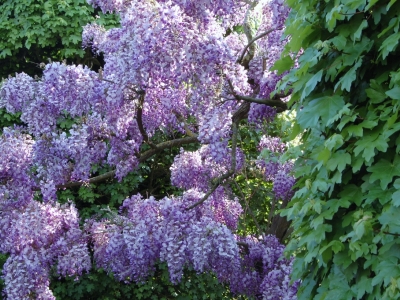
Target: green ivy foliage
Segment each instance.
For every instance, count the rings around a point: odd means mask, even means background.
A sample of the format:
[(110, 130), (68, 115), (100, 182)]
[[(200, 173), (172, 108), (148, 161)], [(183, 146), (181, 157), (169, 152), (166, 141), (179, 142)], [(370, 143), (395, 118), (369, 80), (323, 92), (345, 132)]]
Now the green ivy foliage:
[(95, 21), (106, 26), (117, 26), (116, 15), (104, 15), (100, 12), (96, 11), (83, 0), (2, 0), (0, 4), (0, 78), (5, 77), (12, 73), (23, 71), (31, 75), (41, 74), (41, 70), (37, 64), (45, 62), (49, 59), (60, 61), (67, 58), (76, 63), (83, 63), (89, 65), (97, 63), (89, 51), (82, 50), (81, 43), (82, 27), (88, 23)]
[(287, 208), (282, 213), (292, 221), (293, 234), (287, 250), (295, 256), (293, 278), (302, 280), (298, 299), (400, 299), (400, 123), (399, 115), (400, 97), (400, 50), (398, 46), (400, 37), (400, 1), (358, 0), (346, 1), (286, 0), (293, 10), (287, 24), (286, 34), (292, 36), (285, 55), (274, 67), (280, 72), (287, 70), (293, 65), (293, 53), (302, 53), (299, 59), (299, 67), (289, 73), (282, 86), (292, 93), (291, 103), (297, 115), (292, 128), (292, 136), (301, 135), (300, 145), (292, 150), (291, 157), (298, 157), (295, 169), (298, 190)]

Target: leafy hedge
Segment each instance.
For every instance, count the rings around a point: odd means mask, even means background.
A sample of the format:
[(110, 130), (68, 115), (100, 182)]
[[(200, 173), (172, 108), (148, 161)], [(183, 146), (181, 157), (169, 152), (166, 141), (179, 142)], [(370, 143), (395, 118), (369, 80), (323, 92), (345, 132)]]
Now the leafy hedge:
[[(291, 38), (286, 53), (304, 51), (299, 60), (299, 68), (289, 74), (283, 86), (292, 90), (292, 100), (297, 115), (293, 130), (293, 137), (300, 133), (301, 143), (291, 154), (297, 158), (296, 169), (298, 191), (288, 207), (283, 213), (292, 221), (294, 231), (288, 250), (296, 255), (293, 277), (303, 279), (298, 299), (400, 299), (400, 293), (400, 153), (400, 121), (399, 117), (400, 97), (400, 50), (398, 46), (400, 35), (400, 1), (357, 0), (346, 1), (288, 0), (289, 4), (293, 9), (286, 32)], [(283, 72), (293, 62), (290, 56), (284, 56), (275, 67)]]

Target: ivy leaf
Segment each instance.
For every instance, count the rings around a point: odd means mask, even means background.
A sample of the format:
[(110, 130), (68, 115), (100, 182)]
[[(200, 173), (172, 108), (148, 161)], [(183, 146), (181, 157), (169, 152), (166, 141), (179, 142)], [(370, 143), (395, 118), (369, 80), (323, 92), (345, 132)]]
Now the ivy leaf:
[(359, 27), (355, 33), (354, 32), (353, 39), (354, 41), (359, 40), (361, 36), (362, 30), (366, 28), (367, 26), (368, 28), (368, 22), (365, 18), (361, 23)]
[(323, 69), (322, 69), (319, 71), (310, 78), (303, 89), (303, 91), (300, 99), (302, 100), (306, 97), (314, 90), (317, 83), (321, 81), (321, 78), (323, 73)]
[(362, 58), (358, 59), (354, 66), (343, 76), (340, 79), (335, 86), (334, 89), (335, 91), (341, 84), (341, 89), (350, 92), (352, 82), (356, 80), (356, 72), (358, 68), (362, 65)]
[(348, 166), (351, 162), (351, 157), (349, 153), (344, 152), (344, 150), (340, 150), (342, 151), (335, 152), (329, 160), (328, 159), (327, 165), (327, 169), (331, 171), (338, 170), (342, 173), (345, 168), (347, 164)]
[(369, 98), (370, 98), (372, 104), (373, 103), (379, 103), (386, 99), (387, 97), (385, 91), (381, 85), (376, 82), (376, 80), (371, 80), (370, 84), (370, 88), (366, 89), (366, 93)]
[(303, 128), (316, 126), (320, 117), (323, 125), (326, 125), (330, 119), (334, 118), (343, 107), (345, 105), (344, 101), (342, 97), (338, 95), (331, 96), (326, 96), (312, 100), (298, 113), (298, 122)]
[(354, 153), (356, 156), (360, 153), (363, 152), (362, 157), (365, 158), (365, 161), (368, 162), (372, 159), (371, 158), (375, 156), (375, 149), (384, 152), (387, 150), (388, 146), (387, 139), (385, 138), (381, 135), (379, 135), (380, 131), (377, 127), (375, 130), (374, 130), (369, 134), (365, 134), (363, 138), (359, 140), (355, 143), (356, 147), (354, 149)]
[(392, 180), (394, 176), (400, 176), (400, 160), (398, 155), (397, 154), (393, 162), (394, 163), (392, 163), (385, 159), (382, 159), (377, 163), (367, 169), (368, 172), (371, 172), (371, 175), (369, 181), (371, 183), (375, 182), (376, 180), (380, 180), (380, 184), (382, 189), (386, 189), (388, 185)]
[(395, 85), (395, 87), (387, 91), (385, 94), (391, 98), (395, 100), (400, 100), (400, 87), (397, 85)]
[(372, 280), (372, 284), (373, 286), (382, 284), (383, 281), (385, 285), (386, 285), (390, 283), (391, 278), (393, 278), (400, 277), (400, 267), (398, 263), (398, 258), (393, 256), (386, 258), (380, 262), (376, 268), (376, 275)]
[(386, 39), (384, 41), (379, 49), (380, 53), (381, 56), (382, 54), (382, 58), (385, 59), (390, 52), (391, 52), (397, 47), (399, 39), (400, 39), (400, 32), (398, 32), (391, 35)]
[(288, 70), (293, 66), (294, 62), (292, 58), (288, 55), (284, 57), (275, 62), (275, 63), (271, 68), (271, 70), (277, 70), (279, 75)]

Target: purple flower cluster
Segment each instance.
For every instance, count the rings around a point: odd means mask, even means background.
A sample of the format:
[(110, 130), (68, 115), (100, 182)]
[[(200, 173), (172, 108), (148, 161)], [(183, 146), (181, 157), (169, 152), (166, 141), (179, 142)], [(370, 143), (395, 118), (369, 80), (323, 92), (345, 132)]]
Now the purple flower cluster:
[(284, 24), (289, 12), (289, 8), (285, 5), (283, 0), (270, 0), (262, 7), (262, 19), (255, 35), (256, 36), (273, 29), (267, 36), (257, 41), (257, 52), (255, 58), (250, 62), (249, 69), (249, 76), (254, 82), (254, 84), (257, 89), (258, 97), (263, 98), (270, 98), (270, 94), (274, 91), (278, 82), (285, 74), (277, 75), (276, 71), (270, 71), (270, 69), (279, 58), (287, 40), (282, 40), (283, 31), (285, 27)]
[[(218, 187), (208, 198), (203, 204), (194, 208), (196, 219), (200, 219), (203, 215), (213, 220), (225, 225), (232, 230), (236, 230), (238, 225), (239, 218), (243, 210), (237, 198), (231, 199), (228, 195), (232, 193), (227, 187)], [(204, 193), (200, 192), (196, 189), (189, 189), (182, 194), (177, 200), (183, 203), (184, 207), (189, 207), (200, 201), (204, 197)]]
[(260, 126), (265, 122), (269, 123), (273, 121), (275, 117), (277, 112), (275, 108), (261, 104), (253, 103), (251, 103), (250, 110), (248, 116), (248, 122), (258, 125), (256, 126)]
[(69, 66), (58, 63), (51, 63), (46, 66), (43, 72), (43, 77), (40, 81), (36, 81), (25, 74), (18, 74), (16, 77), (7, 79), (0, 89), (0, 106), (5, 108), (11, 112), (22, 111), (21, 120), (27, 124), (31, 133), (38, 137), (44, 134), (50, 134), (54, 131), (58, 118), (63, 116), (66, 111), (70, 117), (80, 116), (89, 112), (94, 103), (98, 101), (99, 94), (96, 88), (99, 83), (96, 79), (97, 74), (85, 67), (79, 66)]
[(279, 137), (272, 137), (263, 135), (260, 140), (258, 147), (259, 151), (262, 151), (263, 149), (267, 149), (272, 152), (281, 154), (285, 152), (287, 147), (285, 143), (283, 143)]
[(235, 284), (231, 288), (233, 292), (240, 293), (252, 296), (257, 296), (261, 299), (282, 299), (293, 300), (297, 299), (296, 295), (299, 284), (299, 282), (290, 283), (290, 275), (292, 268), (292, 263), (293, 259), (287, 259), (283, 257), (284, 246), (280, 244), (277, 238), (271, 235), (264, 237), (261, 241), (248, 237), (244, 240), (248, 245), (248, 251), (242, 256), (240, 273), (235, 276), (237, 276)]
[[(180, 154), (175, 157), (174, 162), (171, 167), (171, 183), (176, 186), (185, 189), (189, 189), (194, 188), (205, 192), (208, 190), (211, 180), (220, 176), (227, 172), (231, 166), (231, 149), (227, 148), (225, 155), (218, 160), (214, 158), (213, 154), (214, 152), (213, 144), (202, 146), (199, 150), (192, 152), (185, 152), (182, 148)], [(245, 160), (243, 152), (237, 148), (236, 155), (236, 172), (242, 169), (244, 165), (244, 160)]]
[(281, 199), (286, 201), (290, 200), (293, 196), (294, 195), (294, 191), (292, 189), (295, 183), (295, 179), (294, 176), (290, 175), (285, 169), (278, 171), (274, 179), (273, 186), (273, 190), (277, 199)]
[(0, 211), (9, 207), (18, 207), (32, 201), (33, 197), (33, 192), (31, 187), (35, 185), (35, 183), (29, 175), (32, 165), (32, 150), (35, 144), (31, 137), (22, 130), (17, 128), (4, 128), (2, 136), (0, 136)]
[[(116, 216), (109, 221), (97, 222), (89, 222), (87, 226), (92, 236), (94, 247), (94, 252), (97, 265), (113, 272), (118, 279), (126, 281), (133, 280), (139, 282), (145, 279), (152, 271), (156, 262), (160, 260), (166, 262), (169, 268), (171, 282), (178, 282), (181, 278), (184, 266), (191, 263), (198, 272), (209, 270), (213, 271), (222, 278), (226, 278), (232, 265), (237, 265), (238, 251), (235, 238), (230, 230), (223, 224), (203, 214), (198, 214), (193, 210), (185, 210), (186, 204), (181, 199), (167, 198), (157, 201), (152, 198), (143, 200), (139, 194), (125, 200), (121, 209), (122, 216)], [(203, 252), (205, 245), (213, 245), (207, 251)]]
[(32, 297), (39, 299), (55, 299), (49, 288), (49, 272), (54, 265), (59, 276), (78, 276), (92, 268), (86, 239), (79, 227), (79, 217), (76, 208), (72, 205), (43, 204), (31, 200), (26, 206), (15, 209), (2, 210), (0, 221), (0, 252), (10, 254), (3, 268), (3, 273), (2, 277), (5, 283), (5, 293), (9, 299), (28, 299)]
[(64, 183), (73, 180), (86, 180), (89, 178), (91, 165), (102, 160), (106, 154), (107, 147), (105, 143), (101, 141), (92, 140), (89, 134), (90, 131), (85, 124), (81, 127), (74, 126), (69, 132), (69, 136), (65, 133), (48, 135), (44, 134), (41, 138), (37, 139), (35, 146), (33, 148), (34, 157), (33, 158), (33, 165), (36, 169), (35, 176), (39, 182), (44, 201), (56, 200), (56, 185)]
[(219, 106), (209, 113), (205, 117), (203, 121), (200, 126), (199, 133), (199, 139), (202, 143), (206, 144), (210, 144), (210, 153), (217, 163), (221, 162), (224, 157), (228, 154), (228, 138), (230, 134), (232, 122), (232, 117), (231, 110), (223, 107)]
[(264, 172), (265, 179), (269, 181), (273, 181), (273, 189), (276, 198), (288, 201), (293, 197), (294, 193), (292, 189), (295, 183), (295, 179), (293, 175), (290, 174), (293, 167), (293, 165), (290, 161), (283, 164), (279, 162), (279, 156), (284, 153), (287, 147), (278, 137), (272, 137), (262, 136), (259, 144), (258, 148), (262, 153), (267, 154), (267, 159), (258, 159), (256, 163), (259, 168)]

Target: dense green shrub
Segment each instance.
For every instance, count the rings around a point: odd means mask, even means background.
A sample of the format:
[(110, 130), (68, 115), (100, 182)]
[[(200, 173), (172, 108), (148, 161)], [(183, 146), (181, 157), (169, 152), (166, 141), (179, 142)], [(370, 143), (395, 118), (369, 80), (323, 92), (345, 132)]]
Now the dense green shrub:
[(164, 263), (158, 265), (157, 269), (152, 277), (142, 284), (126, 283), (116, 281), (111, 274), (107, 274), (104, 270), (99, 269), (81, 277), (79, 282), (71, 278), (53, 281), (51, 288), (58, 299), (110, 300), (125, 299), (152, 299), (156, 300), (160, 299), (164, 300), (171, 299), (183, 300), (220, 299), (233, 299), (226, 286), (219, 284), (217, 279), (211, 274), (197, 274), (191, 270), (186, 270), (182, 281), (176, 285), (172, 284), (169, 280), (168, 266)]
[(41, 70), (38, 65), (42, 62), (47, 62), (48, 59), (59, 60), (68, 59), (76, 63), (83, 63), (89, 65), (97, 63), (89, 51), (84, 51), (81, 46), (82, 27), (88, 23), (95, 21), (106, 26), (116, 26), (116, 15), (104, 15), (100, 12), (96, 11), (83, 0), (5, 0), (0, 2), (0, 79), (12, 73), (23, 71), (31, 75), (40, 74)]

